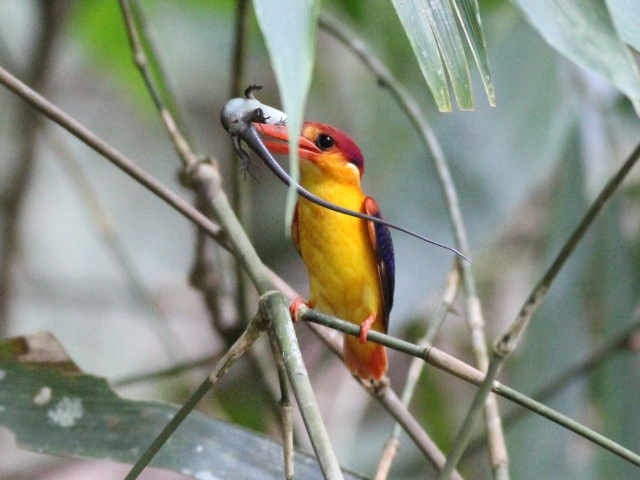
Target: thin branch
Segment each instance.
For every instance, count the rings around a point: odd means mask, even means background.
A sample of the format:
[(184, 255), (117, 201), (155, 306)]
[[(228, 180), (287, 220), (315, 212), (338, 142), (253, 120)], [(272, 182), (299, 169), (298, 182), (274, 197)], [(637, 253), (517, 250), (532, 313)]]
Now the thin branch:
[(159, 97), (165, 100), (167, 110), (173, 113), (176, 125), (180, 125), (185, 123), (180, 114), (182, 110), (176, 107), (178, 103), (174, 94), (174, 89), (171, 83), (171, 78), (166, 73), (166, 69), (159, 54), (154, 38), (152, 26), (148, 22), (144, 11), (140, 6), (140, 0), (131, 0), (131, 10), (136, 23), (139, 27), (140, 36), (145, 48), (150, 52), (149, 61), (153, 70), (158, 74), (155, 77), (159, 84)]
[[(433, 318), (425, 335), (417, 344), (424, 347), (432, 343), (440, 327), (451, 310), (453, 302), (458, 292), (460, 284), (460, 279), (459, 264), (456, 262), (449, 274), (446, 287), (441, 299), (439, 308)], [(401, 425), (396, 423), (391, 436), (387, 442), (380, 460), (374, 480), (383, 480), (387, 478), (394, 458), (399, 448), (400, 443)], [(425, 363), (418, 358), (414, 358), (409, 367), (401, 398), (403, 406), (408, 407), (413, 397), (414, 391), (423, 370)]]
[[(230, 93), (229, 98), (239, 97), (243, 91), (246, 42), (246, 30), (248, 19), (248, 8), (249, 2), (245, 0), (236, 0), (236, 14), (234, 42), (232, 56)], [(251, 238), (250, 224), (251, 220), (251, 191), (247, 182), (243, 182), (241, 175), (233, 175), (231, 179), (232, 183), (232, 203), (239, 219), (245, 229)], [(236, 302), (239, 320), (243, 323), (248, 316), (249, 308), (249, 291), (245, 275), (239, 262), (235, 261)], [(240, 163), (232, 145), (231, 139), (229, 139), (228, 156), (231, 164), (239, 167)]]
[[(434, 132), (418, 104), (378, 58), (366, 47), (365, 43), (337, 21), (325, 15), (320, 16), (320, 25), (355, 53), (376, 77), (379, 84), (387, 89), (405, 113), (429, 151), (445, 198), (457, 249), (465, 256), (469, 256), (469, 244), (456, 190), (444, 153)], [(464, 287), (466, 316), (470, 333), (471, 343), (476, 359), (476, 363), (481, 371), (487, 371), (489, 361), (484, 330), (484, 321), (471, 264), (466, 262), (460, 262)], [(491, 461), (495, 478), (508, 479), (508, 457), (496, 399), (490, 395), (485, 404), (486, 426), (489, 438)]]
[(303, 418), (322, 471), (329, 478), (343, 478), (338, 463), (332, 449), (314, 397), (306, 370), (300, 354), (295, 332), (290, 327), (291, 321), (288, 308), (281, 309), (279, 304), (285, 305), (282, 296), (266, 295), (267, 292), (275, 291), (275, 284), (271, 281), (265, 268), (234, 213), (222, 188), (218, 169), (213, 164), (200, 163), (190, 171), (193, 188), (197, 194), (209, 199), (211, 207), (222, 226), (237, 258), (242, 264), (259, 293), (264, 297), (260, 305), (267, 304), (265, 314), (274, 329), (282, 357)]
[(183, 362), (179, 362), (165, 368), (135, 374), (116, 379), (110, 382), (110, 385), (115, 388), (119, 388), (141, 383), (160, 380), (168, 378), (192, 371), (195, 369), (201, 369), (212, 365), (220, 355), (209, 355), (199, 359)]
[[(0, 233), (0, 244), (2, 248), (0, 263), (0, 332), (9, 320), (11, 303), (15, 293), (13, 288), (14, 266), (20, 239), (20, 221), (23, 206), (28, 190), (36, 154), (37, 136), (41, 122), (41, 117), (21, 103), (16, 110), (14, 127), (17, 137), (16, 153), (12, 162), (11, 180), (7, 182), (1, 198), (1, 206), (4, 219)], [(41, 26), (35, 36), (36, 42), (33, 56), (25, 73), (29, 82), (41, 90), (45, 87), (50, 58), (55, 45), (55, 39), (60, 26), (61, 17), (66, 9), (60, 2), (42, 0), (38, 3)]]
[(127, 475), (124, 480), (136, 480), (144, 469), (190, 413), (218, 379), (225, 374), (233, 363), (244, 354), (260, 335), (264, 329), (264, 319), (257, 315), (234, 345), (220, 360), (212, 372), (178, 411), (171, 420), (143, 453)]
[[(601, 366), (603, 362), (617, 354), (634, 348), (629, 344), (640, 328), (640, 315), (637, 315), (632, 323), (587, 356), (583, 360), (572, 366), (528, 396), (539, 402), (546, 402), (565, 390), (574, 382), (591, 373), (596, 367)], [(519, 408), (507, 413), (502, 420), (506, 429), (515, 424), (525, 417), (531, 411)], [(486, 442), (483, 437), (471, 442), (464, 456), (472, 455)]]
[(640, 157), (640, 142), (614, 176), (608, 181), (583, 218), (554, 260), (552, 264), (538, 283), (534, 288), (521, 308), (516, 318), (505, 332), (496, 341), (494, 348), (495, 355), (503, 358), (508, 356), (516, 347), (532, 316), (539, 306), (554, 280), (566, 261), (573, 252), (605, 204), (620, 185)]
[(326, 479), (343, 479), (342, 473), (330, 447), (330, 442), (315, 399), (304, 365), (289, 312), (288, 304), (280, 292), (274, 290), (261, 296), (260, 309), (266, 319), (270, 320), (274, 330), (274, 335), (280, 351), (294, 393), (302, 415), (321, 469)]
[(194, 166), (198, 160), (196, 156), (191, 149), (188, 143), (179, 130), (174, 118), (164, 104), (160, 92), (156, 88), (149, 70), (147, 57), (142, 46), (131, 7), (128, 0), (120, 0), (120, 3), (127, 28), (126, 29), (131, 46), (134, 62), (141, 74), (148, 90), (172, 140), (177, 153), (185, 166), (190, 167)]
[(81, 124), (12, 75), (0, 66), (0, 83), (27, 102), (34, 108), (72, 134), (124, 172), (195, 224), (204, 230), (213, 238), (224, 244), (228, 244), (219, 226), (214, 223), (150, 174), (136, 165), (135, 163)]
[(285, 479), (290, 480), (294, 479), (294, 446), (293, 423), (293, 408), (291, 403), (287, 381), (286, 372), (282, 356), (279, 353), (278, 343), (273, 330), (269, 329), (269, 341), (276, 364), (281, 392), (280, 406), (281, 408), (281, 422), (283, 442)]
[[(489, 383), (492, 392), (516, 403), (560, 425), (590, 441), (608, 450), (635, 465), (640, 466), (640, 455), (633, 452), (575, 421), (528, 397), (492, 379)], [(432, 346), (423, 347), (376, 331), (369, 331), (367, 340), (380, 344), (406, 354), (423, 359), (427, 363), (445, 372), (453, 375), (471, 384), (482, 387), (489, 377), (484, 373)], [(360, 335), (360, 326), (301, 306), (298, 312), (299, 319), (325, 326), (356, 337)]]

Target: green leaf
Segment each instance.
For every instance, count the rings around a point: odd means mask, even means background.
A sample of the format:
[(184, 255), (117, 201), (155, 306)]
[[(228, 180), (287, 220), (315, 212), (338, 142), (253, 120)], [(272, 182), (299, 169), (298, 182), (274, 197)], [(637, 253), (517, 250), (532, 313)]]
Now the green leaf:
[[(41, 333), (33, 336), (8, 339), (0, 342), (0, 424), (11, 430), (21, 448), (57, 456), (72, 456), (134, 463), (178, 409), (176, 406), (157, 402), (127, 400), (116, 395), (104, 379), (82, 373), (69, 358), (51, 334)], [(270, 439), (236, 426), (192, 412), (150, 464), (153, 466), (175, 471), (195, 478), (230, 479), (284, 479), (282, 447)], [(295, 453), (296, 477), (318, 479), (323, 478), (315, 459), (308, 454)], [(345, 473), (346, 478), (355, 479), (360, 477)]]
[(462, 41), (449, 0), (425, 0), (424, 5), (426, 14), (437, 41), (455, 93), (458, 105), (461, 110), (474, 110), (474, 104), (473, 95), (467, 62)]
[(640, 52), (640, 9), (637, 4), (632, 0), (606, 0), (607, 5), (617, 31), (621, 39), (637, 51)]
[(440, 111), (451, 111), (451, 106), (446, 79), (443, 67), (444, 62), (455, 93), (459, 108), (463, 110), (474, 110), (474, 101), (468, 66), (463, 43), (452, 7), (452, 1), (473, 55), (480, 70), (490, 104), (495, 106), (495, 93), (489, 68), (486, 45), (480, 21), (478, 4), (476, 0), (392, 0), (395, 8), (411, 44), (421, 69)]
[[(288, 117), (290, 160), (290, 176), (297, 183), (299, 176), (298, 161), (298, 137), (293, 133), (301, 131), (305, 107), (313, 71), (319, 1), (315, 0), (254, 0), (254, 8), (259, 25), (264, 37), (280, 92), (283, 108)], [(289, 190), (286, 213), (286, 231), (289, 232), (297, 195), (295, 185), (292, 184)]]
[(495, 91), (489, 66), (486, 42), (482, 28), (477, 0), (454, 0), (454, 6), (459, 19), (463, 26), (463, 29), (475, 60), (481, 74), (481, 76), (490, 105), (495, 107)]
[(440, 111), (451, 111), (451, 103), (443, 66), (436, 40), (426, 17), (423, 13), (421, 2), (415, 1), (392, 0), (394, 6), (416, 56), (424, 77), (434, 97), (437, 106)]
[(636, 112), (640, 114), (640, 74), (628, 49), (618, 36), (603, 0), (540, 0), (536, 1), (514, 0), (515, 4), (525, 13), (529, 21), (552, 47), (582, 67), (604, 77), (629, 98), (633, 102)]

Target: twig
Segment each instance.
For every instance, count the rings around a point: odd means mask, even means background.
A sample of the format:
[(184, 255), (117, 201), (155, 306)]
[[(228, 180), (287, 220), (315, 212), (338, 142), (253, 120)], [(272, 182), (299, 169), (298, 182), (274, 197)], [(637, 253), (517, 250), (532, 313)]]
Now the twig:
[(290, 382), (310, 437), (311, 442), (324, 476), (328, 479), (343, 479), (339, 466), (333, 457), (333, 451), (325, 445), (330, 445), (328, 436), (317, 406), (296, 339), (294, 328), (289, 313), (288, 304), (280, 292), (274, 290), (263, 294), (260, 304), (261, 311), (265, 318), (270, 320), (274, 328), (274, 334), (286, 368)]
[(220, 355), (210, 355), (196, 360), (176, 363), (166, 368), (145, 372), (135, 374), (116, 379), (110, 382), (110, 385), (115, 388), (125, 387), (133, 384), (163, 379), (194, 370), (210, 366)]
[[(447, 284), (441, 300), (439, 308), (433, 318), (425, 335), (417, 344), (424, 347), (432, 343), (439, 329), (450, 310), (459, 289), (460, 283), (459, 265), (456, 261), (448, 277)], [(402, 426), (396, 422), (391, 436), (387, 442), (380, 460), (374, 480), (383, 480), (387, 478), (394, 458), (399, 448), (399, 440)], [(401, 398), (403, 406), (408, 407), (412, 398), (417, 384), (425, 364), (420, 358), (414, 358), (409, 367)]]
[[(630, 348), (629, 343), (640, 328), (640, 315), (637, 315), (632, 323), (581, 361), (567, 369), (562, 373), (532, 394), (527, 396), (539, 402), (544, 402), (551, 399), (563, 391), (573, 383), (599, 366), (607, 359)], [(516, 423), (528, 414), (529, 410), (517, 408), (506, 414), (503, 419), (503, 423), (506, 428)], [(480, 448), (485, 441), (483, 437), (469, 443), (465, 456), (471, 455)]]
[(0, 83), (24, 100), (41, 113), (65, 129), (157, 196), (188, 219), (204, 230), (213, 238), (227, 245), (220, 227), (215, 224), (201, 213), (150, 174), (141, 168), (113, 147), (26, 85), (12, 75), (0, 66)]
[[(269, 303), (265, 316), (270, 320), (275, 332), (286, 369), (311, 441), (322, 471), (329, 478), (342, 478), (338, 463), (332, 449), (313, 394), (306, 370), (300, 355), (295, 333), (290, 325), (291, 321), (287, 307), (279, 308), (280, 303), (284, 304), (282, 297), (278, 300), (274, 300), (274, 294), (263, 298), (260, 304)], [(263, 296), (268, 292), (275, 291), (275, 285), (270, 279), (265, 268), (234, 213), (222, 188), (218, 170), (213, 164), (200, 163), (190, 171), (193, 187), (197, 194), (209, 199), (211, 207), (222, 226), (237, 258), (241, 263), (258, 291)]]
[(279, 353), (278, 343), (273, 330), (269, 329), (269, 341), (276, 364), (281, 392), (280, 406), (281, 408), (281, 424), (283, 440), (284, 461), (285, 479), (290, 480), (294, 479), (294, 447), (293, 424), (293, 408), (291, 404), (288, 387), (285, 367), (282, 357)]
[[(391, 388), (387, 387), (384, 391), (384, 396), (372, 390), (370, 383), (355, 379), (363, 388), (393, 416), (396, 421), (405, 431), (415, 444), (433, 464), (437, 464), (438, 458), (443, 458), (443, 454), (437, 449), (433, 450), (435, 444), (422, 427), (398, 398)], [(336, 330), (309, 322), (304, 322), (316, 336), (326, 344), (334, 355), (343, 360), (342, 337)], [(301, 295), (297, 292), (273, 272), (269, 271), (269, 276), (279, 289), (290, 301)]]
[[(640, 466), (640, 455), (633, 452), (575, 421), (528, 397), (496, 381), (489, 382), (491, 391), (528, 409), (560, 425), (590, 441), (608, 450), (635, 465)], [(422, 347), (379, 332), (369, 331), (367, 340), (422, 359), (427, 363), (443, 371), (451, 374), (473, 385), (482, 386), (489, 377), (484, 373), (432, 346)], [(360, 333), (360, 326), (315, 311), (301, 305), (298, 314), (299, 319), (320, 324), (357, 337)]]
[[(496, 378), (506, 360), (516, 347), (530, 320), (545, 296), (555, 278), (594, 220), (606, 202), (616, 190), (640, 156), (640, 143), (635, 149), (612, 178), (608, 181), (583, 218), (541, 279), (531, 292), (518, 314), (505, 333), (497, 338), (494, 344), (494, 352), (489, 367), (489, 373), (483, 383), (490, 384)], [(484, 384), (477, 393), (471, 408), (464, 421), (465, 429), (461, 428), (454, 442), (455, 456), (451, 454), (447, 460), (447, 469), (456, 466), (462, 455), (470, 437), (470, 429), (480, 412), (476, 407), (484, 401), (489, 390)]]
[(120, 0), (120, 3), (127, 28), (126, 29), (132, 49), (134, 62), (141, 74), (148, 90), (151, 95), (155, 105), (158, 110), (176, 149), (176, 150), (184, 165), (188, 167), (196, 164), (198, 160), (185, 139), (179, 130), (176, 123), (168, 109), (164, 105), (160, 92), (156, 88), (148, 68), (148, 61), (140, 40), (134, 17), (128, 0)]
[[(12, 166), (11, 178), (7, 182), (1, 198), (1, 206), (4, 218), (0, 232), (0, 243), (2, 247), (0, 263), (0, 330), (7, 325), (11, 302), (14, 297), (13, 281), (15, 258), (20, 239), (19, 223), (25, 197), (28, 190), (37, 145), (36, 138), (41, 122), (41, 117), (35, 112), (20, 104), (15, 115), (14, 129), (17, 134), (16, 151)], [(55, 45), (55, 39), (61, 23), (62, 5), (58, 2), (42, 0), (38, 2), (41, 27), (35, 36), (34, 53), (26, 73), (29, 82), (41, 89), (45, 86), (50, 57)]]
[(505, 332), (497, 340), (494, 346), (494, 354), (505, 359), (516, 347), (533, 314), (537, 309), (555, 278), (594, 220), (604, 205), (622, 182), (640, 156), (640, 142), (615, 175), (608, 181), (583, 218), (563, 247), (545, 274), (532, 291), (519, 312), (516, 318)]
[(220, 360), (212, 372), (178, 411), (171, 420), (140, 457), (125, 478), (125, 480), (133, 480), (137, 479), (144, 469), (176, 430), (218, 379), (227, 372), (236, 359), (240, 358), (260, 335), (264, 328), (264, 319), (257, 315), (234, 345)]
[[(248, 4), (248, 0), (236, 0), (236, 13), (234, 42), (232, 56), (230, 93), (229, 98), (240, 97), (243, 89), (246, 34)], [(241, 223), (251, 238), (250, 222), (251, 218), (251, 191), (247, 182), (243, 182), (240, 175), (233, 175), (231, 179), (232, 185), (232, 204)], [(245, 322), (249, 310), (248, 287), (245, 275), (240, 264), (236, 261), (235, 266), (236, 304), (240, 322)], [(229, 155), (230, 165), (235, 165), (239, 167), (240, 163), (232, 145), (231, 139), (229, 139)]]
[(176, 107), (178, 103), (174, 94), (174, 85), (170, 82), (171, 78), (166, 73), (166, 69), (159, 54), (153, 34), (153, 30), (147, 19), (144, 10), (140, 5), (140, 0), (131, 0), (131, 10), (138, 26), (138, 30), (141, 34), (143, 45), (150, 53), (149, 59), (152, 69), (157, 72), (156, 78), (159, 83), (160, 98), (164, 98), (167, 110), (174, 116), (176, 125), (180, 125), (185, 123), (180, 114), (182, 110)]
[[(379, 84), (387, 89), (405, 113), (429, 151), (445, 198), (457, 249), (465, 256), (469, 256), (469, 244), (457, 194), (445, 156), (434, 132), (419, 106), (408, 92), (375, 55), (369, 51), (364, 42), (358, 38), (344, 26), (330, 17), (324, 15), (320, 16), (320, 25), (355, 53), (376, 77)], [(484, 321), (471, 264), (466, 262), (459, 262), (462, 274), (465, 298), (466, 317), (470, 333), (471, 343), (478, 367), (482, 371), (486, 371), (489, 362), (484, 331)], [(488, 432), (492, 467), (497, 478), (508, 479), (508, 457), (501, 422), (495, 397), (490, 396), (485, 404), (486, 427)]]

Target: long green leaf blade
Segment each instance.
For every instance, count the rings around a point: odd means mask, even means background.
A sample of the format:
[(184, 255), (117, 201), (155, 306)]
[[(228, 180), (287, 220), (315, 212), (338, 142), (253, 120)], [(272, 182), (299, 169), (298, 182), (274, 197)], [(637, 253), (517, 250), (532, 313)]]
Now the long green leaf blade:
[[(283, 108), (288, 117), (290, 160), (290, 175), (297, 183), (299, 178), (298, 159), (298, 137), (295, 133), (301, 131), (305, 106), (313, 72), (319, 0), (253, 0), (257, 20), (265, 40), (280, 92)], [(296, 199), (296, 186), (292, 185), (289, 190), (286, 212), (286, 231), (289, 231)]]
[(462, 25), (469, 45), (480, 73), (490, 105), (495, 106), (496, 104), (494, 87), (490, 70), (486, 42), (482, 28), (478, 4), (476, 0), (454, 0), (454, 7)]
[(422, 0), (424, 9), (438, 44), (452, 84), (458, 105), (461, 110), (474, 110), (474, 102), (468, 66), (463, 44), (449, 0)]
[(391, 0), (406, 33), (425, 79), (431, 91), (439, 110), (443, 112), (451, 111), (451, 103), (445, 73), (437, 43), (423, 10), (421, 0)]
[(640, 52), (640, 5), (634, 0), (606, 0), (609, 11), (612, 17), (620, 38), (638, 52)]
[(628, 49), (618, 36), (603, 0), (513, 0), (526, 15), (529, 21), (540, 33), (551, 46), (579, 65), (604, 77), (629, 98), (633, 102), (636, 112), (640, 114), (640, 74)]

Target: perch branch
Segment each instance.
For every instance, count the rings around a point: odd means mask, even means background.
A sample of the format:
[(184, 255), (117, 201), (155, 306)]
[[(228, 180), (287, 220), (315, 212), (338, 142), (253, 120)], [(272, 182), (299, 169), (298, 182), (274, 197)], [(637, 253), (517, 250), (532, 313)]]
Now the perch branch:
[[(640, 455), (633, 452), (575, 421), (524, 395), (496, 381), (489, 382), (491, 391), (528, 409), (560, 425), (590, 441), (608, 450), (635, 465), (640, 466)], [(380, 344), (406, 354), (420, 358), (430, 365), (455, 376), (468, 383), (481, 387), (488, 377), (486, 374), (432, 346), (423, 347), (376, 331), (369, 331), (367, 340)], [(319, 313), (304, 306), (299, 306), (299, 319), (325, 326), (356, 337), (360, 336), (360, 326), (340, 319)]]

